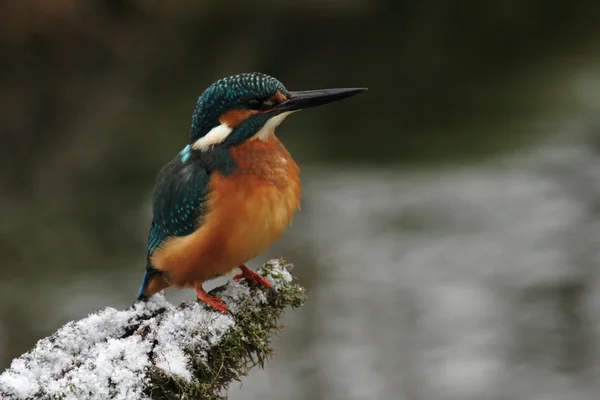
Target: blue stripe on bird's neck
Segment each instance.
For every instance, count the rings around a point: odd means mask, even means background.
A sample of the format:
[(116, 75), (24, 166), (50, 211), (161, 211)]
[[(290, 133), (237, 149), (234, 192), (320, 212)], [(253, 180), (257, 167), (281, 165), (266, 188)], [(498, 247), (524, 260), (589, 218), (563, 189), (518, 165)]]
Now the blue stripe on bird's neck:
[(196, 150), (192, 149), (191, 145), (187, 145), (179, 152), (179, 161), (183, 164), (194, 162), (200, 163), (204, 167), (207, 172), (217, 171), (226, 176), (232, 173), (235, 168), (235, 161), (228, 149), (217, 147), (205, 150)]
[(184, 149), (182, 149), (180, 153), (179, 152), (181, 162), (184, 163), (190, 158), (191, 154), (191, 145), (188, 144)]

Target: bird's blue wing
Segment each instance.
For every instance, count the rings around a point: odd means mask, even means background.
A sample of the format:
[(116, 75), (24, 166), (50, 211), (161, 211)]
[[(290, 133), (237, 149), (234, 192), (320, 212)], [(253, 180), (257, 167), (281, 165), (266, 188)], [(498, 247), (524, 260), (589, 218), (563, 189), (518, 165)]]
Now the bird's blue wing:
[(186, 163), (177, 158), (163, 168), (158, 178), (153, 201), (153, 218), (147, 244), (149, 258), (158, 247), (169, 237), (185, 236), (194, 232), (200, 224), (205, 205), (209, 175), (205, 168), (200, 163)]
[(189, 144), (177, 157), (163, 168), (158, 176), (153, 199), (153, 218), (147, 244), (148, 256), (145, 274), (138, 295), (138, 300), (146, 299), (146, 290), (153, 279), (163, 274), (151, 264), (150, 257), (170, 237), (186, 236), (195, 232), (202, 223), (206, 208), (206, 202), (209, 190), (210, 171), (218, 171), (222, 174), (227, 175), (233, 171), (235, 163), (227, 149), (214, 148), (210, 153), (192, 153)]
[(159, 276), (163, 273), (151, 265), (150, 258), (155, 251), (170, 237), (185, 236), (194, 232), (202, 222), (203, 215), (208, 188), (209, 174), (202, 164), (195, 162), (189, 162), (185, 159), (178, 157), (163, 168), (158, 177), (153, 200), (153, 218), (147, 244), (148, 258), (146, 269), (141, 286), (138, 293), (138, 300), (145, 299), (148, 286), (155, 277)]

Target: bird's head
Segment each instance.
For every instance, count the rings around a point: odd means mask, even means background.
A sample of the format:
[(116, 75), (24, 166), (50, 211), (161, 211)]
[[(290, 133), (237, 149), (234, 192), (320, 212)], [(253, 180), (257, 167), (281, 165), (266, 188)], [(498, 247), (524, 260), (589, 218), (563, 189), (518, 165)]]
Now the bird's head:
[(216, 147), (231, 147), (252, 138), (265, 139), (271, 135), (276, 127), (290, 114), (295, 111), (336, 101), (363, 92), (365, 88), (331, 89), (294, 92), (288, 91), (283, 84), (273, 77), (259, 73), (245, 73), (221, 79), (210, 86), (199, 98), (194, 111), (190, 135), (190, 146), (196, 150), (206, 150)]

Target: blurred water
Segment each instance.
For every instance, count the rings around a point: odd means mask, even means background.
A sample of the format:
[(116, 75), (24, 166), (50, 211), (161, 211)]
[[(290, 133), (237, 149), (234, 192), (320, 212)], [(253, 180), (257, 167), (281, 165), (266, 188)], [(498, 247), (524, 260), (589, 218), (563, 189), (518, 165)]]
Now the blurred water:
[(600, 163), (593, 148), (559, 142), (535, 153), (498, 160), (474, 167), (400, 173), (389, 170), (363, 170), (307, 174), (305, 210), (292, 231), (303, 252), (309, 252), (313, 264), (296, 263), (310, 283), (307, 308), (290, 318), (290, 325), (277, 346), (281, 354), (265, 372), (254, 373), (231, 398), (300, 399), (598, 399), (600, 324), (600, 290), (597, 270), (600, 193)]
[[(279, 354), (264, 371), (252, 371), (251, 376), (229, 390), (232, 399), (597, 399), (600, 364), (600, 281), (597, 274), (600, 200), (600, 163), (592, 142), (566, 135), (540, 150), (467, 167), (444, 167), (400, 172), (392, 169), (316, 169), (303, 171), (304, 193), (303, 209), (285, 238), (260, 260), (283, 255), (297, 265), (294, 273), (308, 289), (309, 301), (303, 309), (287, 314), (288, 329), (275, 342)], [(101, 276), (92, 276), (54, 290), (52, 310), (28, 310), (29, 324), (42, 331), (54, 329), (58, 321), (77, 318), (106, 305), (127, 307), (138, 284), (139, 272), (131, 268)], [(0, 352), (10, 352), (10, 337), (18, 336), (20, 327), (0, 328)], [(168, 293), (169, 299), (174, 302), (194, 296), (189, 292)]]

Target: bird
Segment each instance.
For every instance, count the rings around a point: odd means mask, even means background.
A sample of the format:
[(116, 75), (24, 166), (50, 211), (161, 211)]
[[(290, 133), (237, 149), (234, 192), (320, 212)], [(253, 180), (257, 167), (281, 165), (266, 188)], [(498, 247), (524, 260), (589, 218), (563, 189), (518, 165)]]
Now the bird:
[(219, 312), (228, 313), (228, 307), (220, 298), (207, 294), (202, 285), (212, 279), (229, 274), (237, 268), (242, 272), (233, 278), (269, 288), (270, 282), (246, 266), (246, 263), (260, 254), (281, 237), (299, 208), (301, 188), (298, 166), (282, 143), (275, 135), (275, 130), (286, 117), (297, 111), (337, 101), (363, 92), (367, 88), (347, 88), (301, 91), (288, 91), (280, 81), (266, 74), (254, 72), (235, 75), (223, 78), (210, 85), (199, 97), (193, 112), (188, 144), (158, 172), (152, 200), (152, 220), (147, 242), (146, 268), (136, 301), (142, 301), (170, 286), (178, 288), (195, 288), (197, 298)]

